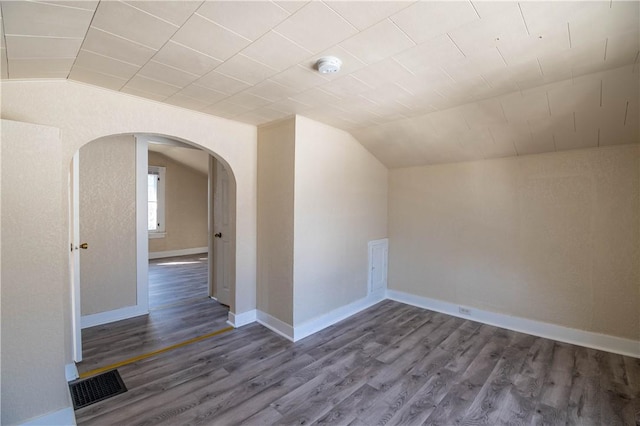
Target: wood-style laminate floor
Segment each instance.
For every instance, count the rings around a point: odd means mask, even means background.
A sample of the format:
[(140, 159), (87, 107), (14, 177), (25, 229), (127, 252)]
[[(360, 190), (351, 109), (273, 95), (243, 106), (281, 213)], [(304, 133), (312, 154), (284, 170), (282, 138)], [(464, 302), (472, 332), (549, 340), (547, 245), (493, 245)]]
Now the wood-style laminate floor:
[(640, 360), (510, 331), (390, 301), (384, 302), (294, 344), (256, 323), (119, 369), (130, 391), (76, 412), (79, 425), (260, 425), (283, 424), (372, 425), (379, 424), (402, 425), (531, 425), (636, 425), (636, 413), (640, 408)]
[(208, 270), (206, 254), (150, 260), (149, 265), (149, 298), (150, 314), (82, 330), (83, 361), (76, 365), (80, 373), (103, 367), (163, 348), (227, 327), (228, 308), (209, 298), (207, 278)]

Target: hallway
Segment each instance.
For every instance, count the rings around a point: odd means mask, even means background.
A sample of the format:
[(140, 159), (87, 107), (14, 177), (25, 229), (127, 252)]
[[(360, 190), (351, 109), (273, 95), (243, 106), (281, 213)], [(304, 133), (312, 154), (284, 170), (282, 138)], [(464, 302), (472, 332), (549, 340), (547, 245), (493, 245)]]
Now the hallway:
[(149, 260), (149, 315), (142, 316), (93, 327), (82, 330), (83, 361), (77, 365), (80, 374), (154, 351), (227, 327), (228, 308), (209, 298), (207, 278), (207, 253), (195, 255)]

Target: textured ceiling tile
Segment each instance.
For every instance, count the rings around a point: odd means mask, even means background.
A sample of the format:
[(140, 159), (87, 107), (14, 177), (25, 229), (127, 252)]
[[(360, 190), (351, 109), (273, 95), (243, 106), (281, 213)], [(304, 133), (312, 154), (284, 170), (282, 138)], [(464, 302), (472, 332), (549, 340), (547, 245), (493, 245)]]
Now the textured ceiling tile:
[(575, 112), (578, 107), (586, 106), (594, 108), (599, 107), (600, 101), (601, 84), (599, 80), (594, 81), (589, 81), (578, 84), (556, 88), (548, 91), (548, 97), (551, 114), (552, 116), (566, 114)]
[(171, 85), (167, 83), (147, 78), (140, 75), (136, 75), (127, 83), (125, 87), (152, 94), (167, 97), (172, 95), (180, 90), (180, 87)]
[(85, 50), (90, 51), (105, 56), (136, 65), (142, 66), (155, 54), (156, 50), (150, 48), (94, 28), (90, 28), (88, 32), (82, 47)]
[(120, 61), (115, 59), (93, 53), (85, 50), (81, 50), (75, 62), (75, 66), (79, 66), (83, 68), (110, 75), (127, 80), (131, 78), (140, 68), (139, 66)]
[(501, 72), (506, 72), (507, 66), (496, 48), (482, 51), (461, 59), (450, 61), (448, 65), (442, 67), (455, 81), (464, 80), (478, 76), (479, 74)]
[(64, 6), (82, 9), (93, 11), (97, 8), (99, 1), (97, 0), (66, 0), (68, 1), (62, 0), (45, 0), (43, 1), (39, 1), (39, 3), (45, 3), (54, 5), (59, 6)]
[(409, 6), (412, 2), (404, 1), (377, 1), (373, 2), (355, 1), (325, 1), (326, 4), (361, 31), (373, 25), (391, 15)]
[(507, 63), (510, 64), (531, 60), (535, 60), (538, 56), (553, 54), (570, 48), (569, 35), (565, 28), (559, 28), (555, 31), (549, 31), (542, 35), (524, 35), (520, 37), (506, 38), (502, 38), (497, 47)]
[[(640, 13), (638, 1), (624, 1), (620, 2), (616, 1), (611, 3), (610, 5), (605, 2), (597, 2), (601, 5), (591, 14), (583, 14), (573, 17), (569, 20), (569, 24), (571, 33), (572, 44), (576, 46), (601, 40), (613, 36), (629, 32), (637, 32), (640, 28)], [(598, 25), (593, 25), (595, 20)]]
[(413, 77), (414, 75), (392, 58), (389, 58), (369, 66), (353, 73), (351, 75), (373, 88)]
[(597, 129), (586, 129), (588, 130), (568, 131), (554, 132), (554, 137), (556, 148), (559, 151), (564, 150), (589, 148), (598, 146), (598, 133)]
[(179, 93), (177, 93), (163, 100), (163, 102), (173, 105), (189, 109), (196, 110), (201, 110), (212, 103), (188, 97), (183, 95)]
[(410, 70), (417, 74), (421, 73), (426, 70), (431, 69), (440, 65), (444, 65), (451, 61), (459, 60), (465, 57), (448, 36), (444, 35), (427, 41), (394, 56), (397, 61)]
[(322, 89), (340, 98), (356, 95), (371, 89), (367, 84), (349, 75), (348, 75), (321, 86)]
[(246, 92), (251, 94), (256, 95), (274, 102), (295, 94), (297, 91), (288, 87), (275, 82), (270, 80), (266, 80), (246, 90)]
[(185, 72), (168, 66), (152, 60), (142, 67), (138, 73), (139, 76), (145, 77), (179, 87), (184, 87), (195, 81), (198, 77), (197, 75)]
[(225, 99), (211, 106), (204, 108), (202, 112), (225, 117), (233, 117), (239, 114), (247, 112), (251, 110), (249, 107), (229, 102), (227, 99)]
[(607, 68), (615, 68), (634, 63), (638, 58), (640, 47), (640, 32), (638, 31), (631, 32), (610, 36), (607, 41), (605, 56), (605, 64)]
[(339, 15), (321, 2), (314, 1), (307, 4), (302, 8), (275, 28), (277, 32), (290, 39), (311, 52), (316, 53), (326, 49), (331, 46), (357, 33), (357, 29), (347, 22)]
[(515, 40), (523, 38), (527, 36), (527, 32), (524, 22), (521, 18), (520, 11), (516, 3), (510, 2), (505, 2), (503, 10), (499, 13), (473, 21), (466, 25), (450, 32), (451, 38), (456, 44), (467, 56), (483, 50), (493, 49), (510, 40)]
[(289, 13), (281, 7), (270, 1), (209, 1), (203, 3), (198, 12), (198, 13), (243, 36), (251, 40), (255, 40), (288, 17)]
[(292, 14), (307, 4), (309, 1), (286, 0), (281, 0), (283, 1), (274, 1), (275, 4)]
[(609, 2), (601, 1), (542, 1), (538, 2), (520, 2), (519, 5), (522, 11), (529, 33), (533, 35), (537, 35), (544, 34), (549, 31), (554, 31), (560, 27), (567, 28), (567, 24), (571, 21), (580, 20), (586, 17), (591, 20), (597, 19), (597, 16), (605, 12)]
[(168, 97), (163, 95), (143, 91), (131, 88), (132, 87), (125, 87), (120, 90), (120, 92), (152, 100), (157, 101), (162, 101)]
[(84, 9), (58, 6), (42, 3), (19, 1), (7, 1), (2, 4), (4, 19), (6, 23), (5, 33), (9, 35), (24, 35), (58, 37), (83, 38), (85, 34), (93, 16), (93, 11)]
[(315, 87), (295, 95), (289, 97), (297, 101), (311, 106), (316, 107), (323, 105), (329, 105), (335, 102), (340, 99), (340, 98), (318, 87)]
[(549, 130), (536, 132), (531, 132), (531, 137), (523, 137), (514, 142), (518, 155), (535, 154), (549, 152), (555, 152), (556, 150), (555, 144), (552, 132)]
[(271, 77), (270, 79), (276, 82), (287, 86), (299, 92), (314, 87), (324, 84), (328, 81), (317, 72), (309, 70), (308, 68), (300, 65), (291, 67), (284, 71)]
[(99, 86), (114, 90), (120, 90), (127, 82), (127, 80), (104, 74), (76, 66), (74, 66), (69, 75), (69, 79)]
[(539, 86), (545, 83), (544, 75), (542, 73), (542, 69), (538, 61), (536, 59), (510, 65), (507, 67), (507, 71), (510, 75), (512, 80), (519, 86), (521, 90)]
[(288, 98), (273, 103), (269, 107), (275, 110), (290, 114), (298, 114), (308, 110), (312, 108), (311, 106), (304, 104), (293, 99)]
[(633, 99), (637, 99), (639, 94), (639, 84), (640, 74), (633, 72), (633, 67), (629, 66), (609, 71), (602, 76), (602, 106), (606, 107), (621, 104)]
[(155, 17), (119, 1), (107, 1), (100, 3), (94, 16), (91, 26), (102, 30), (125, 38), (144, 45), (154, 49), (160, 48), (174, 33), (178, 28), (177, 26)]
[(271, 101), (256, 95), (249, 93), (245, 91), (232, 95), (224, 101), (231, 103), (244, 106), (252, 110), (269, 104), (271, 103)]
[(421, 43), (458, 28), (465, 24), (475, 21), (479, 19), (471, 3), (467, 2), (443, 2), (445, 1), (427, 2), (421, 1), (393, 15), (391, 19), (406, 33), (417, 43)]
[(303, 61), (312, 55), (308, 50), (302, 48), (275, 32), (271, 31), (264, 35), (242, 51), (243, 54), (274, 69), (281, 71)]
[(387, 19), (365, 30), (341, 43), (342, 47), (366, 63), (371, 64), (382, 60), (387, 57), (405, 50), (415, 45), (413, 41), (406, 36), (394, 23)]
[(222, 74), (235, 78), (252, 85), (264, 80), (276, 74), (278, 71), (241, 54), (239, 54), (228, 60), (218, 67), (216, 71)]
[(200, 86), (208, 88), (230, 95), (241, 91), (251, 86), (250, 85), (237, 79), (222, 74), (214, 70), (203, 76), (194, 82), (194, 84)]
[(205, 75), (223, 62), (201, 53), (175, 42), (170, 41), (157, 52), (153, 58), (154, 61), (198, 75)]
[(179, 1), (127, 1), (126, 3), (134, 7), (178, 26), (182, 25), (200, 6), (204, 2), (200, 1), (181, 0)]
[(506, 125), (506, 119), (499, 101), (494, 99), (493, 99), (465, 105), (461, 108), (463, 116), (469, 126), (473, 129), (481, 128), (494, 125)]
[(208, 104), (212, 104), (221, 100), (229, 96), (224, 93), (192, 84), (185, 87), (175, 94), (188, 97), (194, 99), (199, 100)]
[(0, 17), (0, 48), (6, 48), (5, 40), (4, 27), (4, 22)]
[(500, 98), (508, 123), (519, 123), (526, 122), (526, 120), (533, 119), (542, 118), (550, 115), (547, 97), (545, 93), (534, 94), (527, 96), (523, 96), (519, 93), (505, 96)]
[(501, 146), (507, 146), (510, 144), (514, 146), (514, 148), (518, 154), (522, 154), (526, 147), (530, 145), (531, 141), (531, 133), (527, 124), (525, 122), (520, 124), (513, 124), (490, 126), (490, 132), (495, 143)]
[(217, 59), (222, 60), (226, 60), (250, 44), (251, 41), (224, 28), (217, 24), (206, 19), (198, 14), (194, 14), (175, 34), (172, 38), (172, 40)]
[(6, 47), (9, 60), (16, 59), (75, 58), (79, 50), (82, 43), (82, 39), (57, 38), (43, 37), (17, 36), (12, 36), (6, 35)]
[(36, 78), (40, 77), (55, 78), (67, 78), (73, 64), (73, 58), (67, 59), (15, 59), (11, 60), (11, 78)]

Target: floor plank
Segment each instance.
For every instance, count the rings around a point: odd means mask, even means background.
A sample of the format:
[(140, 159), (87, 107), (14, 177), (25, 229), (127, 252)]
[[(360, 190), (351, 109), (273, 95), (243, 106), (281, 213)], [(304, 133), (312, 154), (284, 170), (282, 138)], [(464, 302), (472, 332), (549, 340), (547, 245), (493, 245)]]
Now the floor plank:
[(76, 411), (78, 425), (156, 425), (272, 425), (306, 424), (329, 425), (454, 425), (458, 424), (517, 425), (547, 424), (552, 425), (634, 425), (640, 405), (640, 363), (635, 359), (506, 330), (390, 301), (385, 301), (298, 343), (292, 343), (258, 324), (254, 324), (120, 368), (120, 374), (129, 388), (129, 392)]
[(149, 297), (150, 313), (147, 315), (84, 329), (82, 330), (83, 362), (76, 364), (80, 373), (106, 366), (176, 344), (227, 327), (228, 309), (208, 297), (208, 267), (206, 254), (149, 260)]

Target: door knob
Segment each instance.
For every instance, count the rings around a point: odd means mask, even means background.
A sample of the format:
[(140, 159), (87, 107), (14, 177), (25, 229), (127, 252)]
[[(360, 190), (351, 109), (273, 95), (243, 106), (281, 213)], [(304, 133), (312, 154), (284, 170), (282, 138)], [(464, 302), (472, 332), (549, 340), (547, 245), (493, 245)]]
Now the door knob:
[(219, 233), (215, 233), (214, 236), (216, 238), (222, 238), (222, 234), (220, 231)]
[(84, 243), (80, 244), (80, 248), (82, 249), (86, 249), (84, 250), (88, 249), (88, 243)]

